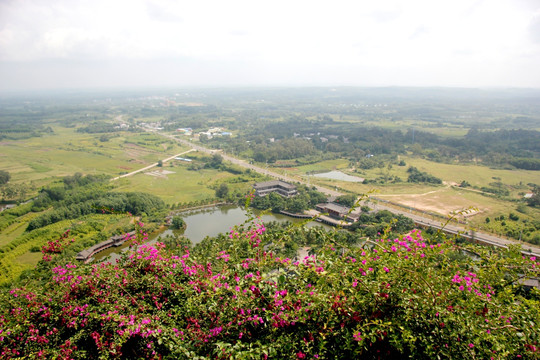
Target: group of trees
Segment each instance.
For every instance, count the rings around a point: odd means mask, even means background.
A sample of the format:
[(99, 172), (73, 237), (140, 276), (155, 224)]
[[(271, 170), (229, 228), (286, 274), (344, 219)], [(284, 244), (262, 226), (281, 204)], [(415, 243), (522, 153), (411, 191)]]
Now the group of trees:
[(527, 201), (529, 206), (538, 207), (540, 207), (540, 186), (536, 185), (533, 188), (532, 195)]
[(317, 151), (312, 142), (304, 139), (286, 138), (281, 140), (272, 142), (254, 143), (251, 147), (252, 156), (255, 161), (262, 162), (268, 162), (272, 163), (278, 160), (287, 160), (301, 158), (307, 156), (316, 154)]
[(156, 216), (165, 210), (165, 203), (156, 196), (150, 194), (137, 192), (113, 192), (106, 176), (101, 176), (74, 174), (76, 175), (64, 177), (61, 183), (54, 184), (43, 188), (36, 199), (32, 203), (31, 211), (49, 210), (28, 222), (27, 232), (66, 219), (75, 219), (85, 215), (107, 211), (130, 213), (134, 215), (140, 215), (144, 213), (151, 216)]
[(0, 170), (0, 185), (3, 185), (8, 183), (11, 177), (10, 173), (4, 170)]
[(425, 172), (423, 172), (419, 170), (415, 167), (411, 166), (407, 171), (409, 173), (408, 180), (406, 181), (413, 183), (425, 183), (438, 184), (442, 184), (442, 180), (441, 179), (434, 176)]
[(392, 212), (385, 210), (375, 212), (362, 212), (359, 217), (359, 218), (349, 229), (368, 237), (373, 238), (378, 236), (386, 232), (393, 235), (401, 234), (413, 230), (415, 225), (413, 220), (400, 214), (393, 214)]
[(238, 137), (209, 139), (210, 143), (261, 162), (274, 162), (278, 160), (299, 159), (308, 156), (320, 156), (325, 153), (357, 161), (360, 168), (370, 169), (377, 166), (377, 160), (364, 157), (369, 154), (381, 155), (386, 154), (396, 155), (411, 152), (416, 156), (439, 162), (453, 161), (470, 162), (482, 159), (483, 164), (502, 166), (511, 166), (531, 170), (540, 170), (539, 156), (540, 152), (536, 144), (540, 143), (540, 132), (533, 130), (514, 130), (502, 129), (494, 131), (483, 131), (473, 127), (463, 138), (441, 136), (419, 129), (395, 130), (363, 125), (362, 123), (336, 122), (329, 116), (321, 117), (317, 120), (307, 119), (297, 115), (290, 115), (287, 119), (276, 121), (249, 120), (244, 128), (239, 128)]

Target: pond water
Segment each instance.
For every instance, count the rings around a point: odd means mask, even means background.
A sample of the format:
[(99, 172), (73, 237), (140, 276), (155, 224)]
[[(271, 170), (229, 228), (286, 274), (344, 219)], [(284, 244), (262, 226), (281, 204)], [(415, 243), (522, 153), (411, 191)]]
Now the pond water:
[(363, 182), (364, 178), (353, 176), (343, 173), (344, 172), (334, 170), (329, 172), (321, 173), (313, 175), (313, 176), (322, 178), (326, 178), (336, 180), (351, 182)]
[[(185, 230), (176, 230), (168, 229), (150, 234), (148, 243), (154, 243), (162, 237), (169, 235), (184, 235), (194, 244), (198, 243), (208, 236), (212, 237), (216, 236), (220, 233), (228, 233), (234, 225), (239, 225), (245, 222), (248, 218), (246, 211), (242, 208), (235, 206), (223, 206), (219, 207), (213, 207), (201, 210), (189, 211), (178, 214), (186, 221), (187, 227)], [(269, 222), (273, 221), (284, 222), (289, 221), (297, 224), (305, 219), (299, 219), (279, 214), (268, 213), (260, 216), (263, 222)], [(123, 246), (110, 248), (95, 255), (94, 259), (98, 261), (108, 256), (111, 256), (110, 260), (114, 262), (120, 252), (127, 250), (127, 246)], [(314, 221), (309, 221), (307, 227), (318, 226), (322, 226), (328, 229), (333, 227)], [(254, 210), (255, 214), (261, 214), (261, 212)]]

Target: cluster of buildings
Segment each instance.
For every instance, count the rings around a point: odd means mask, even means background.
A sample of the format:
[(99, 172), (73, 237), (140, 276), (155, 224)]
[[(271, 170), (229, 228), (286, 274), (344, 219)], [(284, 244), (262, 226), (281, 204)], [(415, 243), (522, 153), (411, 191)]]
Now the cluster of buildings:
[(230, 136), (232, 135), (230, 132), (224, 131), (224, 129), (217, 127), (213, 128), (211, 128), (205, 132), (199, 132), (199, 137), (200, 135), (204, 135), (209, 139), (210, 139), (214, 137), (226, 136)]
[(125, 123), (122, 123), (114, 127), (116, 129), (125, 130), (129, 129), (130, 125)]
[[(230, 132), (226, 131), (225, 132), (223, 128), (215, 127), (202, 132), (197, 133), (195, 136), (199, 136), (203, 135), (210, 139), (214, 138), (215, 137), (230, 136), (233, 134)], [(193, 129), (191, 128), (178, 128), (176, 131), (186, 136), (192, 136), (193, 134)]]
[[(313, 215), (317, 215), (321, 221), (333, 225), (345, 225), (358, 221), (361, 212), (360, 209), (351, 210), (351, 208), (332, 202), (316, 204), (316, 212), (312, 213)], [(279, 180), (271, 180), (254, 184), (255, 196), (262, 197), (274, 192), (286, 198), (294, 197), (298, 192), (295, 185)], [(319, 215), (322, 213), (327, 215)]]
[(270, 193), (275, 192), (280, 195), (287, 198), (295, 196), (297, 193), (296, 186), (280, 180), (271, 180), (271, 181), (256, 183), (253, 187), (255, 190), (255, 195), (260, 197), (268, 195)]

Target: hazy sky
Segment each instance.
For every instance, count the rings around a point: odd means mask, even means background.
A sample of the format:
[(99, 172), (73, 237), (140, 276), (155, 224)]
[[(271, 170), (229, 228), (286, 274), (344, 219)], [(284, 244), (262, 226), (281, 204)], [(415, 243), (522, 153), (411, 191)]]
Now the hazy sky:
[(100, 87), (269, 85), (444, 86), (486, 87), (499, 86), (540, 88), (540, 0), (325, 0), (181, 0), (0, 0), (0, 90), (76, 88)]

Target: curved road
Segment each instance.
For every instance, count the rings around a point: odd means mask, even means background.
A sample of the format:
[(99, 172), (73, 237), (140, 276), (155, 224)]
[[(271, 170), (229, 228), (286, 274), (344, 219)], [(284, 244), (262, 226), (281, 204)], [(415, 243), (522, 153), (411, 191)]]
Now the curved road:
[[(160, 133), (156, 131), (156, 134), (175, 140), (184, 145), (193, 148), (190, 151), (196, 150), (210, 154), (218, 153), (226, 160), (232, 163), (268, 176), (288, 182), (296, 182), (315, 187), (318, 191), (330, 196), (336, 197), (344, 194), (341, 192), (317, 185), (309, 184), (302, 179), (294, 178), (251, 164), (245, 161), (226, 154), (219, 150), (214, 150), (195, 144), (183, 139), (179, 139), (172, 135)], [(531, 244), (503, 238), (490, 234), (474, 231), (474, 240), (482, 243), (505, 248), (511, 245), (521, 245), (523, 253), (540, 256), (540, 247)], [(387, 210), (393, 213), (403, 215), (409, 217), (416, 223), (423, 226), (427, 226), (440, 229), (443, 225), (441, 222), (402, 210), (387, 206), (377, 202), (374, 207), (379, 210)], [(470, 234), (471, 230), (453, 223), (448, 223), (444, 228), (444, 230), (455, 234), (459, 233)], [(372, 199), (379, 200), (373, 196)]]

